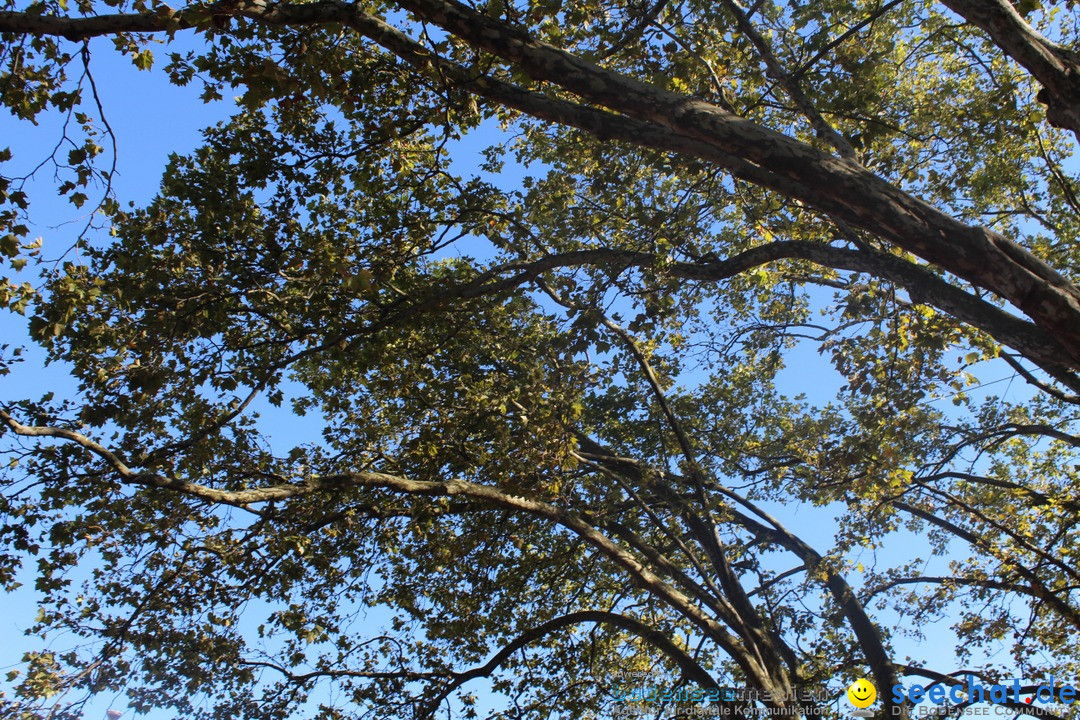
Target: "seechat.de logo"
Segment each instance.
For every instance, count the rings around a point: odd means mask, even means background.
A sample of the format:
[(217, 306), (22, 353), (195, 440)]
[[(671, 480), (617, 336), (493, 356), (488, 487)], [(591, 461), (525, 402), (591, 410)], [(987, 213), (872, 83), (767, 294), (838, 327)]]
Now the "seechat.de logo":
[(857, 710), (851, 714), (855, 717), (872, 717), (873, 713), (866, 709), (873, 704), (877, 696), (876, 688), (871, 682), (864, 678), (860, 678), (849, 686), (847, 693), (848, 698), (851, 703)]

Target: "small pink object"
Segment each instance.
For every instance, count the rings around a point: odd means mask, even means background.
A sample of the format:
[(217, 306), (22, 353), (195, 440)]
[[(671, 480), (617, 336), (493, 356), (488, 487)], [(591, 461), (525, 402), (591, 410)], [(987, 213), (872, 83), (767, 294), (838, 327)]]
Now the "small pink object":
[(121, 717), (122, 713), (121, 711), (112, 710), (108, 710), (106, 714), (107, 716), (107, 720), (117, 720)]

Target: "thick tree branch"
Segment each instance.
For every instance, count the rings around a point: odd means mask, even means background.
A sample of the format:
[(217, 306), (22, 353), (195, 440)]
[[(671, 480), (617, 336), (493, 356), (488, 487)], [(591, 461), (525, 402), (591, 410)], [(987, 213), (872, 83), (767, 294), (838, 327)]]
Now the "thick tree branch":
[(967, 226), (849, 160), (835, 157), (734, 115), (720, 107), (662, 89), (600, 67), (489, 18), (453, 0), (402, 0), (400, 5), (472, 44), (521, 68), (537, 79), (548, 81), (589, 101), (704, 143), (796, 184), (785, 193), (887, 240), (979, 286), (992, 290), (1017, 306), (1045, 330), (1057, 337), (1067, 352), (1059, 359), (1062, 366), (1080, 370), (1080, 290), (1051, 267), (1017, 244), (988, 229)]
[[(759, 519), (734, 509), (729, 510), (728, 518), (758, 537), (774, 543), (791, 552), (802, 561), (808, 572), (819, 571), (824, 577), (824, 584), (843, 614), (855, 635), (879, 686), (891, 687), (899, 682), (899, 674), (885, 646), (881, 633), (844, 577), (834, 570), (814, 548), (789, 530), (774, 517), (743, 496), (722, 485), (714, 483), (709, 488), (721, 493)], [(619, 457), (609, 449), (585, 436), (579, 435), (579, 444), (587, 456), (601, 462), (606, 460), (618, 467), (626, 464), (627, 459)], [(673, 503), (680, 504), (679, 498), (656, 483), (650, 488)], [(654, 469), (658, 476), (673, 479), (681, 485), (685, 485), (685, 479), (660, 469)], [(893, 705), (890, 697), (885, 696), (886, 714), (893, 717), (893, 706), (902, 711), (902, 707)]]
[[(386, 23), (338, 0), (321, 0), (303, 5), (250, 3), (230, 7), (227, 12), (259, 22), (284, 26), (342, 22), (420, 69), (438, 67), (438, 73), (477, 94), (541, 119), (581, 128), (603, 139), (617, 139), (709, 160), (745, 179), (803, 202), (891, 242), (976, 285), (991, 290), (1021, 309), (1056, 342), (1043, 352), (1058, 369), (1080, 370), (1080, 289), (1021, 246), (987, 229), (967, 226), (901, 190), (852, 161), (836, 157), (737, 116), (717, 106), (662, 89), (597, 66), (451, 0), (402, 0), (401, 6), (462, 39), (513, 64), (534, 77), (573, 92), (592, 105), (601, 105), (626, 116), (613, 115), (591, 107), (554, 99), (476, 74), (432, 55), (429, 50)], [(174, 31), (205, 20), (207, 8), (193, 8), (173, 14), (125, 14), (76, 19), (0, 12), (0, 32), (58, 35), (74, 39), (114, 33)]]
[[(775, 690), (769, 669), (762, 666), (748, 651), (740, 641), (681, 592), (669, 585), (630, 553), (599, 531), (580, 514), (537, 500), (508, 494), (496, 488), (459, 479), (446, 481), (419, 481), (379, 472), (359, 472), (325, 476), (312, 476), (301, 482), (280, 484), (247, 490), (223, 490), (176, 478), (170, 478), (154, 473), (136, 473), (114, 454), (82, 434), (57, 428), (26, 426), (14, 420), (6, 411), (0, 410), (0, 419), (18, 435), (37, 437), (53, 437), (73, 442), (102, 459), (128, 484), (175, 491), (213, 503), (247, 508), (254, 504), (298, 498), (314, 494), (358, 488), (380, 489), (417, 496), (459, 497), (544, 518), (571, 531), (596, 548), (627, 573), (643, 588), (664, 601), (697, 626), (730, 655), (759, 688)], [(741, 623), (737, 617), (721, 615), (723, 622), (733, 628)]]
[(798, 108), (807, 119), (820, 139), (834, 147), (840, 156), (854, 160), (857, 155), (848, 140), (826, 121), (803, 90), (798, 78), (788, 73), (775, 56), (769, 43), (757, 30), (750, 21), (749, 17), (736, 0), (721, 0), (721, 4), (732, 14), (740, 31), (754, 46), (765, 65), (768, 75), (783, 88)]
[(942, 3), (988, 34), (995, 44), (1027, 70), (1044, 86), (1037, 98), (1047, 105), (1047, 119), (1052, 125), (1073, 131), (1080, 141), (1080, 56), (1069, 49), (1049, 40), (1029, 25), (1008, 0), (942, 0)]

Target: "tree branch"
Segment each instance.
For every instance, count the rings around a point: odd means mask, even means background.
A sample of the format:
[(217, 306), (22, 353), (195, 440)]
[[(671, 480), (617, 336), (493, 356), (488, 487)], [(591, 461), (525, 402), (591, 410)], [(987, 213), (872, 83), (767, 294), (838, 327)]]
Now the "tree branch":
[(1027, 70), (1044, 88), (1037, 96), (1047, 107), (1047, 120), (1054, 126), (1071, 130), (1080, 141), (1080, 59), (1075, 52), (1044, 37), (1029, 24), (1008, 0), (942, 0), (942, 3), (960, 15), (968, 22), (986, 32), (995, 44)]
[[(253, 504), (284, 500), (354, 488), (382, 489), (417, 496), (460, 497), (522, 512), (549, 520), (571, 531), (595, 547), (633, 578), (641, 587), (667, 603), (713, 639), (762, 688), (771, 688), (769, 672), (754, 659), (743, 644), (720, 624), (706, 614), (683, 593), (669, 585), (626, 550), (599, 531), (579, 513), (557, 507), (541, 501), (505, 493), (497, 488), (457, 479), (446, 481), (420, 481), (378, 472), (358, 472), (324, 476), (313, 476), (300, 483), (285, 483), (247, 490), (222, 490), (176, 478), (168, 478), (158, 474), (135, 472), (110, 451), (81, 434), (61, 429), (25, 426), (11, 418), (7, 412), (0, 410), (0, 419), (21, 436), (54, 437), (75, 443), (101, 458), (128, 484), (175, 491), (210, 502), (246, 508)], [(721, 615), (722, 621), (732, 627), (739, 626), (739, 618)]]
[(740, 31), (753, 45), (764, 63), (769, 76), (783, 87), (796, 106), (808, 120), (820, 139), (833, 146), (841, 157), (856, 160), (856, 153), (848, 140), (826, 121), (800, 86), (798, 78), (788, 73), (779, 62), (766, 39), (758, 32), (736, 0), (721, 0), (721, 4), (732, 14)]
[(433, 715), (441, 702), (455, 690), (471, 680), (488, 676), (498, 667), (506, 662), (514, 653), (553, 632), (586, 622), (611, 625), (634, 634), (653, 646), (676, 664), (686, 678), (705, 688), (719, 689), (719, 685), (710, 674), (663, 633), (646, 625), (635, 618), (617, 613), (602, 611), (580, 611), (552, 619), (521, 634), (505, 646), (483, 665), (456, 675), (421, 712), (421, 716)]
[[(1080, 289), (1043, 261), (1009, 239), (985, 228), (967, 226), (849, 160), (839, 158), (735, 115), (715, 105), (656, 87), (601, 67), (482, 14), (454, 0), (401, 0), (400, 6), (473, 45), (519, 67), (535, 79), (550, 82), (583, 98), (589, 105), (558, 100), (483, 76), (442, 59), (392, 26), (339, 0), (319, 0), (305, 4), (282, 3), (269, 6), (257, 2), (229, 7), (227, 13), (274, 25), (344, 23), (421, 70), (437, 68), (439, 73), (472, 92), (538, 118), (583, 129), (602, 139), (615, 139), (710, 160), (739, 177), (794, 198), (889, 241), (974, 284), (997, 293), (1028, 315), (1055, 342), (1042, 353), (1061, 369), (1080, 370)], [(208, 8), (192, 8), (172, 14), (124, 14), (79, 18), (64, 18), (6, 11), (0, 14), (0, 31), (81, 38), (126, 32), (170, 32), (204, 21)], [(588, 106), (599, 105), (624, 115), (616, 115)]]

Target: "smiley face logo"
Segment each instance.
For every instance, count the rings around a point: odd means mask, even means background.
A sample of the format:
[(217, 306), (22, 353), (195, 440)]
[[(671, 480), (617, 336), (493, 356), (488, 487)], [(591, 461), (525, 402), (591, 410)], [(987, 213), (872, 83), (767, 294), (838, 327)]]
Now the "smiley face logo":
[(850, 686), (847, 692), (848, 698), (852, 705), (858, 708), (866, 708), (872, 704), (876, 699), (876, 688), (872, 683), (865, 679), (859, 679)]

